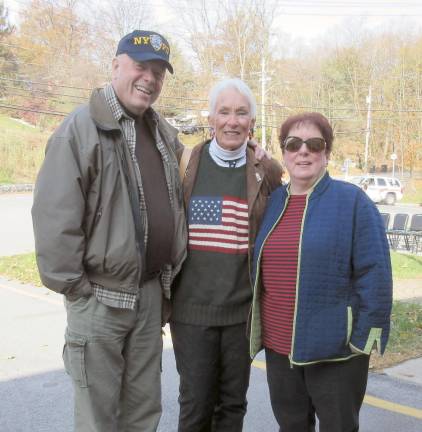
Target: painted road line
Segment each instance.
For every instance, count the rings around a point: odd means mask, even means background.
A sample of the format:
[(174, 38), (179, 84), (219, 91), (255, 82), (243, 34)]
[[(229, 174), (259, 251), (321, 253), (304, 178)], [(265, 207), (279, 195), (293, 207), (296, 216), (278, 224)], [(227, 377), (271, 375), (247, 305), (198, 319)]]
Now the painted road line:
[[(364, 399), (364, 403), (382, 409), (417, 418), (422, 420), (422, 410), (391, 402), (372, 396), (366, 395)], [(13, 287), (0, 283), (0, 288), (22, 295), (44, 301), (51, 304), (63, 306), (63, 302), (57, 299), (49, 298), (45, 295), (38, 294), (29, 292), (23, 289)], [(264, 361), (254, 360), (252, 365), (260, 369), (265, 370), (267, 365)], [(168, 328), (167, 326), (166, 331), (163, 335), (165, 339), (172, 339)]]
[(0, 289), (5, 289), (12, 292), (25, 296), (32, 298), (38, 299), (51, 304), (63, 306), (63, 301), (58, 300), (53, 298), (49, 298), (46, 294), (42, 294), (44, 295), (29, 292), (26, 290), (9, 286), (4, 284), (0, 283)]
[[(364, 399), (364, 403), (368, 405), (389, 411), (401, 414), (419, 419), (422, 419), (422, 410), (392, 402), (381, 399), (370, 395), (366, 395)], [(265, 370), (266, 368), (266, 364), (264, 361), (254, 360), (252, 365), (260, 369)]]
[(372, 396), (366, 395), (364, 399), (364, 403), (375, 407), (394, 412), (408, 416), (414, 417), (422, 420), (422, 410), (388, 401)]
[(265, 370), (266, 370), (266, 362), (257, 360), (254, 360), (252, 363), (252, 365), (260, 369)]

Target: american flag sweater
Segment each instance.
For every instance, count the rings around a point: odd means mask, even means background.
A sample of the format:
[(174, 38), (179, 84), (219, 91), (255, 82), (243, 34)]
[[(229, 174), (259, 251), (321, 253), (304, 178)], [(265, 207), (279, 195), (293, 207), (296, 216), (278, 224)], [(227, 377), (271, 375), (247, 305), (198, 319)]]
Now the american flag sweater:
[(246, 187), (246, 167), (232, 168), (220, 167), (211, 159), (207, 147), (202, 153), (197, 176), (188, 207), (188, 256), (177, 280), (173, 295), (172, 320), (189, 324), (217, 326), (235, 324), (246, 321), (252, 295), (248, 274), (248, 211)]

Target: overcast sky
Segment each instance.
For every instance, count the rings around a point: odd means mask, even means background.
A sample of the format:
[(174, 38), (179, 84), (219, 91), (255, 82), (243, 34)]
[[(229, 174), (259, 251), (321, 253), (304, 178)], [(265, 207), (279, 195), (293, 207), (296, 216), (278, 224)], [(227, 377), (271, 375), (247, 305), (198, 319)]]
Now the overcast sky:
[[(279, 30), (293, 38), (300, 38), (305, 44), (312, 45), (319, 37), (332, 34), (340, 29), (353, 23), (359, 23), (366, 28), (373, 30), (389, 28), (403, 29), (414, 28), (422, 29), (422, 0), (278, 0), (276, 14), (274, 22), (274, 30)], [(169, 5), (177, 6), (179, 0), (146, 0), (145, 5), (153, 9), (155, 17), (153, 28), (158, 29), (165, 34), (172, 36), (177, 36), (176, 32), (184, 28), (180, 25), (179, 17)], [(5, 0), (5, 4), (13, 22), (20, 8), (21, 10), (29, 0)], [(218, 0), (207, 0), (210, 5), (216, 5)]]
[[(274, 25), (274, 30), (279, 30), (294, 38), (299, 38), (311, 44), (317, 38), (330, 33), (350, 24), (359, 22), (369, 29), (401, 28), (405, 29), (411, 27), (422, 28), (422, 0), (308, 0), (278, 0)], [(157, 14), (158, 26), (171, 32), (177, 20), (173, 11), (169, 11), (168, 3), (177, 4), (178, 0), (171, 1), (167, 0), (155, 0), (154, 3)], [(207, 0), (211, 4), (216, 4), (217, 0)]]

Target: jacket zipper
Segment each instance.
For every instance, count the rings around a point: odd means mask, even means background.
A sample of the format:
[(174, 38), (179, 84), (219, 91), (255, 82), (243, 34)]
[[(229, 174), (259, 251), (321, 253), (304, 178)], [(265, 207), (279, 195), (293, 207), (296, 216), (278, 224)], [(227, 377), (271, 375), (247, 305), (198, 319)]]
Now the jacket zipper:
[[(128, 152), (130, 153), (129, 146), (125, 137), (123, 131), (120, 131), (121, 137), (121, 142), (116, 145), (118, 154), (120, 158), (122, 166), (123, 171), (124, 171), (124, 166), (128, 163), (123, 146), (125, 146)], [(128, 191), (129, 199), (132, 203), (131, 195), (133, 192), (133, 188), (135, 184), (136, 187), (136, 191), (138, 190), (137, 179), (132, 179), (129, 172), (123, 172), (123, 174), (126, 179), (126, 182)], [(139, 287), (141, 283), (142, 273), (144, 271), (143, 264), (143, 259), (142, 252), (138, 243), (138, 241), (135, 241), (135, 245), (139, 261), (141, 265), (142, 271), (139, 271), (139, 266), (137, 272), (137, 286)], [(136, 224), (134, 219), (135, 237), (138, 237), (136, 230)], [(138, 239), (143, 242), (145, 239)], [(130, 163), (133, 163), (131, 159), (130, 157)], [(134, 171), (137, 168), (133, 167)], [(135, 215), (132, 216), (135, 218)], [(131, 210), (134, 211), (134, 209)]]
[(295, 341), (295, 332), (296, 326), (297, 310), (299, 290), (299, 280), (301, 260), (302, 243), (303, 239), (303, 233), (304, 223), (308, 206), (309, 198), (310, 194), (308, 194), (306, 198), (306, 203), (304, 211), (302, 217), (301, 225), (300, 238), (298, 252), (298, 261), (296, 277), (295, 300), (295, 304), (293, 320), (292, 331), (291, 346), (291, 350), (289, 356), (288, 356), (290, 364), (290, 368), (293, 369), (293, 356)]
[(303, 213), (301, 225), (301, 229), (299, 246), (298, 253), (298, 261), (296, 279), (296, 288), (295, 305), (293, 321), (292, 333), (291, 346), (291, 350), (289, 356), (290, 367), (293, 368), (294, 361), (293, 356), (295, 341), (295, 334), (297, 313), (297, 309), (299, 289), (299, 280), (301, 261), (301, 256), (303, 237), (303, 232), (304, 224), (309, 202), (310, 197), (318, 184), (324, 178), (326, 171), (324, 172), (312, 187), (310, 191), (307, 194), (306, 201), (306, 205)]

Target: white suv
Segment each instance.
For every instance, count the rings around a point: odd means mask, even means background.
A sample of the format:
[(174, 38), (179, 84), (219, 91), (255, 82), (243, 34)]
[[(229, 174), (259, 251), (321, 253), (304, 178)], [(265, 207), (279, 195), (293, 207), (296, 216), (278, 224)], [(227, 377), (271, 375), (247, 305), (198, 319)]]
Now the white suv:
[(399, 179), (393, 177), (389, 177), (370, 175), (364, 175), (360, 181), (359, 185), (375, 203), (384, 203), (390, 205), (394, 205), (396, 201), (402, 200), (403, 194), (403, 187)]

